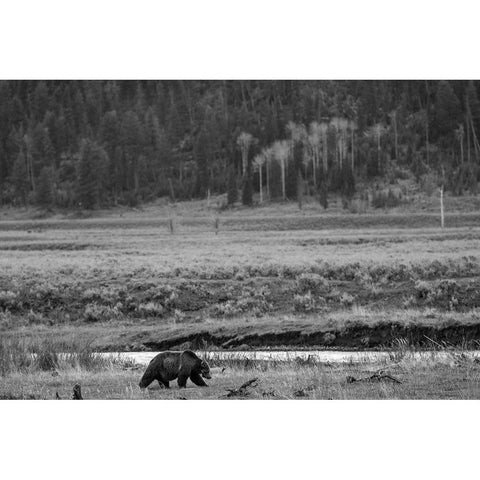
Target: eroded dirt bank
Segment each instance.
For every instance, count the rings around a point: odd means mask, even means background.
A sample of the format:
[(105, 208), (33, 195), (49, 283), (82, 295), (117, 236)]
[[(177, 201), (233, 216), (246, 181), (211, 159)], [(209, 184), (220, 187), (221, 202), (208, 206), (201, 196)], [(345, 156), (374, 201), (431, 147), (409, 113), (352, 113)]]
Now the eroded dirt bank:
[(437, 345), (476, 348), (480, 346), (480, 322), (469, 325), (446, 325), (442, 326), (422, 325), (402, 325), (397, 323), (369, 326), (357, 325), (336, 329), (305, 331), (295, 329), (279, 332), (249, 333), (231, 334), (227, 333), (203, 331), (190, 334), (154, 339), (155, 335), (147, 336), (141, 342), (138, 337), (135, 342), (128, 344), (103, 346), (107, 350), (133, 350), (138, 349), (154, 351), (185, 348), (200, 349), (208, 347), (214, 347), (224, 349), (259, 349), (263, 348), (290, 349), (312, 348), (353, 349), (372, 349), (397, 347), (399, 340), (404, 340), (410, 345), (422, 348), (431, 348)]

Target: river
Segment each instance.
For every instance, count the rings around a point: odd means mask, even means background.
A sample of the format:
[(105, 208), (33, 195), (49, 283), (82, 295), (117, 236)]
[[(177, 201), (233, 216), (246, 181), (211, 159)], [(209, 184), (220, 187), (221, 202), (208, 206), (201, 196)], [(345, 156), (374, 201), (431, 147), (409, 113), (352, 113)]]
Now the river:
[[(303, 350), (301, 351), (195, 351), (199, 356), (220, 361), (236, 360), (269, 361), (306, 361), (310, 360), (320, 363), (331, 363), (335, 364), (350, 363), (380, 363), (399, 358), (399, 353), (395, 351), (343, 351)], [(451, 362), (456, 356), (461, 355), (470, 358), (480, 359), (480, 350), (472, 351), (410, 351), (406, 354), (409, 359), (416, 360), (423, 360), (427, 359), (445, 363)], [(144, 365), (148, 364), (152, 358), (160, 352), (111, 352), (100, 354), (106, 356), (113, 356), (133, 360), (138, 363)]]

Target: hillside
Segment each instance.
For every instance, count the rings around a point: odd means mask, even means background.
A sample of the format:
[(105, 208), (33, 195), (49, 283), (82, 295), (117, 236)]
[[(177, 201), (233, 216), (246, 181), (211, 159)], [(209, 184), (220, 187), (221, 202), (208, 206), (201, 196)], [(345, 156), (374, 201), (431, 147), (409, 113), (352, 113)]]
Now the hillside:
[(314, 197), (326, 208), (331, 195), (340, 197), (348, 209), (354, 197), (373, 200), (377, 204), (398, 202), (396, 192), (383, 199), (382, 189), (413, 177), (419, 189), (428, 195), (441, 184), (453, 195), (476, 194), (479, 177), (480, 147), (480, 103), (478, 99), (479, 81), (181, 81), (0, 81), (0, 205), (38, 206), (48, 209), (82, 208), (87, 210), (123, 206), (138, 207), (168, 196), (172, 202), (224, 195), (222, 206), (239, 202), (250, 206), (256, 197), (272, 201), (302, 201), (304, 197)]

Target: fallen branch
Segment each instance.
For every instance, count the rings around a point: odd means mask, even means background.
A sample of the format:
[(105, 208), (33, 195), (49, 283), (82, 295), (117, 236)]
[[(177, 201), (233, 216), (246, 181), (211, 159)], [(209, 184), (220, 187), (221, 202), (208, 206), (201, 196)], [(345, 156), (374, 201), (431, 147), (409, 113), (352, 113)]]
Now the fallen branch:
[(356, 378), (352, 376), (347, 376), (346, 380), (348, 384), (349, 383), (359, 382), (366, 381), (364, 382), (385, 381), (391, 381), (398, 384), (401, 384), (402, 382), (396, 378), (384, 373), (379, 372), (367, 377)]
[(257, 384), (258, 378), (254, 378), (250, 380), (241, 385), (239, 388), (235, 389), (227, 389), (227, 394), (222, 396), (221, 398), (240, 397), (248, 396), (251, 392), (247, 390), (249, 387), (253, 388), (257, 386)]
[(440, 344), (440, 343), (437, 342), (426, 335), (423, 336), (432, 343), (437, 346), (441, 349), (445, 349), (445, 346)]

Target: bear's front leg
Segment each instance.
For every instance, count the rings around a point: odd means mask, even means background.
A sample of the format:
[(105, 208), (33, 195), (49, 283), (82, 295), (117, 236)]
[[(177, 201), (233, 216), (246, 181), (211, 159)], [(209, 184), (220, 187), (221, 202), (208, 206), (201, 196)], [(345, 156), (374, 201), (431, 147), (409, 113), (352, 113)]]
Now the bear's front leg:
[(186, 384), (188, 377), (188, 376), (183, 375), (179, 375), (177, 381), (179, 388), (186, 388)]
[(192, 373), (190, 377), (191, 380), (195, 385), (203, 387), (207, 387), (208, 386), (200, 375), (201, 374), (196, 373)]

